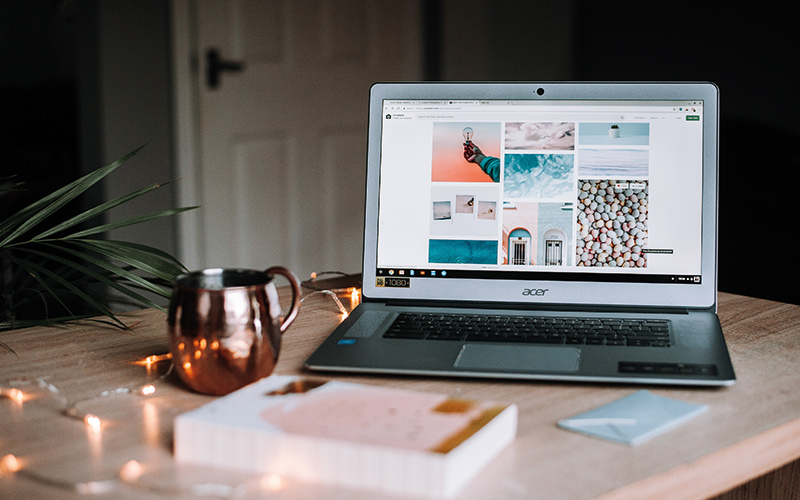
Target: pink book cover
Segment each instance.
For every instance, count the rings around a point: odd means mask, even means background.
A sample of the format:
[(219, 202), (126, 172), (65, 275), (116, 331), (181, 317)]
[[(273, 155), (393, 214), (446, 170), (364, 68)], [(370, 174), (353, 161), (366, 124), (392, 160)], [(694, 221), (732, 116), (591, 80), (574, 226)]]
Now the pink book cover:
[[(177, 418), (175, 425), (175, 452), (176, 460), (282, 474), (314, 482), (332, 482), (347, 486), (379, 489), (396, 493), (419, 493), (431, 497), (445, 497), (454, 493), (509, 443), (516, 434), (517, 406), (424, 392), (333, 381), (327, 382), (290, 376), (273, 375)], [(348, 467), (342, 467), (341, 456), (351, 457)]]
[(381, 446), (441, 453), (447, 453), (460, 444), (504, 410), (507, 406), (464, 399), (452, 398), (444, 395), (404, 390), (331, 382), (315, 387), (313, 382), (301, 381), (287, 383), (287, 390), (297, 387), (302, 391), (283, 398), (274, 398), (273, 403), (258, 412), (262, 419), (288, 433)]

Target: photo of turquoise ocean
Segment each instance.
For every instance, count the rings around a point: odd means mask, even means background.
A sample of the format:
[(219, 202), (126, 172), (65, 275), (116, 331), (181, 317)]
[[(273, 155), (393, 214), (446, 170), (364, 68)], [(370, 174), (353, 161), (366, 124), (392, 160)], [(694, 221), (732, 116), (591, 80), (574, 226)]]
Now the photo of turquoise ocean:
[(434, 263), (477, 264), (497, 264), (498, 260), (498, 242), (495, 240), (457, 240), (431, 239), (429, 242), (429, 262)]
[(574, 156), (570, 154), (506, 154), (503, 186), (505, 199), (569, 199), (573, 191)]

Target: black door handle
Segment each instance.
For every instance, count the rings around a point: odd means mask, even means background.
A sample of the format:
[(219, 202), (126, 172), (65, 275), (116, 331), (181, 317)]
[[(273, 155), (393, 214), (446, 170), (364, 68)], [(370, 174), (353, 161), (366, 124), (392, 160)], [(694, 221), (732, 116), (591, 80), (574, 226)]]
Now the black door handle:
[(207, 74), (207, 84), (209, 88), (214, 89), (220, 85), (220, 76), (222, 72), (239, 72), (244, 70), (244, 63), (240, 61), (231, 61), (222, 59), (217, 49), (213, 48), (207, 50), (206, 54)]

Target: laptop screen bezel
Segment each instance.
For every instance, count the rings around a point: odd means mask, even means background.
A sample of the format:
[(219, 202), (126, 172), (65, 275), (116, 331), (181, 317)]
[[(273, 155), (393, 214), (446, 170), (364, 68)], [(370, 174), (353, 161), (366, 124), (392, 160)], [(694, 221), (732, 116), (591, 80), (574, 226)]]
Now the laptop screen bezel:
[[(717, 256), (718, 88), (711, 82), (634, 83), (628, 82), (520, 82), (514, 83), (482, 82), (472, 83), (418, 82), (414, 83), (376, 83), (370, 91), (363, 268), (363, 295), (366, 300), (410, 300), (503, 305), (514, 304), (533, 307), (559, 304), (577, 307), (669, 307), (715, 309), (717, 284), (716, 260)], [(492, 279), (409, 279), (410, 286), (377, 286), (377, 249), (382, 132), (383, 101), (405, 99), (476, 99), (519, 99), (547, 101), (581, 100), (636, 101), (703, 101), (702, 183), (701, 283), (642, 283), (574, 280), (562, 281), (543, 279), (520, 280)], [(542, 293), (531, 294), (529, 290), (547, 290)]]

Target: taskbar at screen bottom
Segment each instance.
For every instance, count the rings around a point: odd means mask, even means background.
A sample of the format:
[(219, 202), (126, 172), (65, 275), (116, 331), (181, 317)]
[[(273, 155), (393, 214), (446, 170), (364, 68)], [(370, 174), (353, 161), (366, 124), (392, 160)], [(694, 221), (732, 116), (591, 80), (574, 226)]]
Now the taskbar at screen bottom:
[(448, 279), (477, 279), (500, 280), (541, 281), (569, 281), (631, 283), (684, 284), (701, 284), (701, 275), (649, 274), (617, 273), (583, 272), (520, 271), (504, 270), (469, 270), (425, 268), (391, 268), (377, 267), (376, 272), (376, 277), (402, 277)]

